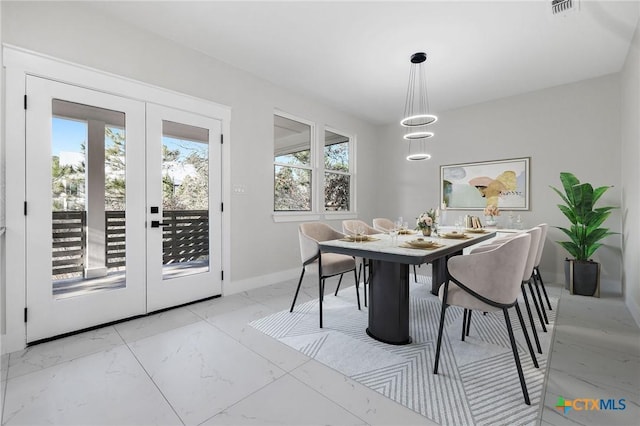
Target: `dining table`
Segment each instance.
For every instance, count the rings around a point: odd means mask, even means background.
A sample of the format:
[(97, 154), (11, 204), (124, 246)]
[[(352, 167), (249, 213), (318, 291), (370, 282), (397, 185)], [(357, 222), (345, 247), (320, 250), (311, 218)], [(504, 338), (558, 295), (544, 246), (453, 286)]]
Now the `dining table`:
[(413, 342), (409, 330), (409, 301), (410, 265), (418, 265), (429, 262), (432, 266), (432, 276), (431, 293), (437, 296), (439, 287), (447, 280), (447, 261), (449, 257), (462, 254), (463, 249), (495, 237), (496, 230), (475, 230), (468, 232), (461, 230), (441, 228), (437, 237), (425, 237), (416, 233), (407, 233), (403, 235), (393, 236), (386, 234), (378, 234), (360, 237), (349, 236), (339, 239), (320, 242), (319, 246), (321, 253), (336, 253), (369, 259), (369, 281), (368, 326), (365, 332), (371, 337), (386, 344), (403, 345)]

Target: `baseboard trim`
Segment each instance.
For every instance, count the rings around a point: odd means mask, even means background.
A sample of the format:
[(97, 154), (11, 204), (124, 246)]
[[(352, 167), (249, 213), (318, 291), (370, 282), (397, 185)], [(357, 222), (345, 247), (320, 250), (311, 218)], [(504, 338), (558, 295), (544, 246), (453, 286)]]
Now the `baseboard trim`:
[(228, 284), (223, 284), (223, 296), (226, 296), (274, 284), (299, 277), (302, 268), (296, 268), (270, 274), (249, 278), (247, 279), (234, 281)]

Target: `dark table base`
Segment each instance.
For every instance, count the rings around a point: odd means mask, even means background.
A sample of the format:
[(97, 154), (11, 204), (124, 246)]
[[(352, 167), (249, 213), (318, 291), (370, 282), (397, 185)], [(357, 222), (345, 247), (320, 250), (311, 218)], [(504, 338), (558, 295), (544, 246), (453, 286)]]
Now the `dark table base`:
[(431, 293), (436, 296), (438, 296), (439, 288), (447, 279), (447, 261), (449, 257), (457, 255), (462, 255), (463, 251), (459, 251), (450, 255), (441, 257), (432, 261), (432, 286)]
[(402, 345), (411, 343), (412, 339), (409, 333), (409, 265), (405, 264), (378, 260), (370, 260), (370, 267), (371, 279), (369, 285), (369, 326), (366, 331), (369, 336), (375, 339), (388, 344)]

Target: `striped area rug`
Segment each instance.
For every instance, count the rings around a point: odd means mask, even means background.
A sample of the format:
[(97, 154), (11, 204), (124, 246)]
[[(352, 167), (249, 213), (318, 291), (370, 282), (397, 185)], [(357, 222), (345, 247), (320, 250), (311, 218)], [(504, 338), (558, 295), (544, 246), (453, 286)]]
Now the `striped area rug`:
[[(461, 342), (462, 308), (453, 307), (447, 308), (444, 338), (438, 375), (432, 374), (441, 305), (439, 300), (430, 294), (430, 277), (419, 276), (419, 283), (411, 283), (410, 312), (410, 332), (414, 343), (402, 346), (387, 345), (370, 338), (365, 332), (368, 319), (367, 308), (358, 311), (355, 302), (355, 292), (353, 287), (342, 289), (337, 297), (327, 295), (323, 304), (324, 328), (318, 328), (318, 306), (317, 299), (297, 306), (292, 314), (286, 310), (252, 322), (251, 326), (332, 368), (414, 411), (442, 425), (520, 425), (535, 424), (539, 414), (545, 374), (557, 304), (557, 298), (553, 288), (549, 289), (553, 311), (547, 311), (550, 323), (547, 327), (548, 332), (542, 332), (532, 305), (533, 313), (544, 355), (536, 354), (540, 368), (534, 368), (514, 309), (511, 318), (532, 406), (527, 406), (524, 402), (502, 313), (473, 314), (470, 336)], [(521, 307), (535, 349), (525, 308), (522, 302)]]

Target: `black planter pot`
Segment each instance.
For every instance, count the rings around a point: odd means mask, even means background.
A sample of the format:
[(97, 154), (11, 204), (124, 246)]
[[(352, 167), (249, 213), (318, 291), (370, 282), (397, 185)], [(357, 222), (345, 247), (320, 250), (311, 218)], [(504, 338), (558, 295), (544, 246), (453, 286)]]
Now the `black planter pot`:
[(572, 294), (600, 297), (600, 264), (592, 261), (576, 261), (572, 259), (565, 259), (565, 288), (568, 288)]

